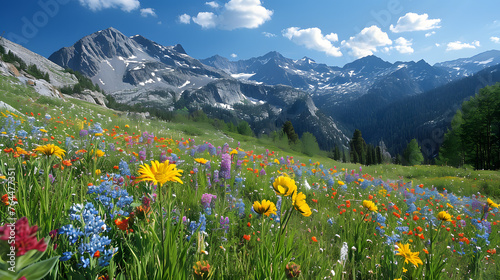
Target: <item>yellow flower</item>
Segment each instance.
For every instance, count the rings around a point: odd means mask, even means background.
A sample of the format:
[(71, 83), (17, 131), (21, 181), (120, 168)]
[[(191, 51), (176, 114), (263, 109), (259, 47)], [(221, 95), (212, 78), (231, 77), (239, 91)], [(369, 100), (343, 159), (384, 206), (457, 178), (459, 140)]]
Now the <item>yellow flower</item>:
[(97, 150), (96, 153), (97, 157), (101, 157), (105, 155), (105, 154), (106, 153), (101, 150)]
[(447, 207), (454, 209), (452, 208), (454, 208), (451, 204), (447, 203)]
[(141, 175), (137, 177), (136, 181), (151, 181), (155, 184), (159, 184), (162, 185), (168, 181), (183, 183), (179, 177), (183, 171), (176, 168), (176, 164), (169, 164), (168, 160), (164, 161), (166, 162), (160, 163), (157, 161), (151, 161), (151, 167), (147, 164), (141, 165), (138, 171)]
[(130, 127), (127, 123), (127, 125), (125, 125), (125, 128), (129, 128)]
[(209, 161), (203, 158), (195, 158), (194, 160), (198, 163), (202, 164), (203, 165), (207, 163)]
[(346, 184), (342, 181), (338, 181), (338, 184), (341, 186)]
[(96, 169), (95, 172), (95, 173), (98, 177), (101, 173), (101, 170), (100, 169)]
[(66, 151), (53, 144), (46, 144), (48, 145), (39, 146), (34, 150), (42, 153), (48, 156), (54, 155), (62, 159), (62, 156), (64, 156), (65, 152)]
[(262, 200), (262, 202), (256, 201), (254, 202), (253, 207), (254, 211), (260, 214), (264, 214), (264, 215), (268, 216), (271, 214), (276, 214), (277, 210), (277, 209), (274, 203), (268, 200)]
[(407, 272), (407, 269), (403, 267), (403, 273)]
[(233, 149), (230, 153), (230, 155), (238, 154), (238, 151), (235, 149)]
[(373, 212), (377, 212), (378, 210), (377, 206), (372, 201), (368, 200), (364, 200), (363, 202), (363, 206), (368, 209), (368, 210)]
[(297, 189), (297, 187), (294, 180), (285, 175), (286, 176), (281, 176), (275, 179), (273, 183), (273, 187), (276, 193), (276, 194), (280, 195), (289, 196), (295, 193)]
[(279, 166), (280, 162), (278, 159), (277, 159), (274, 159), (274, 163), (278, 164)]
[(302, 192), (301, 192), (297, 194), (295, 193), (293, 194), (292, 199), (294, 208), (302, 214), (302, 215), (307, 217), (311, 215), (313, 213), (312, 212), (309, 206), (305, 201), (306, 197)]
[(439, 220), (451, 222), (452, 221), (451, 219), (451, 215), (444, 211), (440, 211), (442, 212), (439, 212), (437, 217)]
[(38, 130), (44, 133), (47, 133), (48, 131), (42, 128), (43, 129), (40, 129)]
[(499, 205), (495, 203), (489, 198), (487, 200), (488, 205), (493, 208), (498, 208), (499, 206)]
[(98, 137), (99, 136), (103, 136), (103, 133), (95, 133), (94, 136)]
[(419, 264), (423, 264), (422, 260), (418, 257), (419, 253), (420, 252), (412, 252), (409, 248), (409, 244), (405, 244), (397, 243), (397, 249), (398, 253), (396, 255), (404, 256), (406, 265), (409, 262), (413, 263), (417, 268)]

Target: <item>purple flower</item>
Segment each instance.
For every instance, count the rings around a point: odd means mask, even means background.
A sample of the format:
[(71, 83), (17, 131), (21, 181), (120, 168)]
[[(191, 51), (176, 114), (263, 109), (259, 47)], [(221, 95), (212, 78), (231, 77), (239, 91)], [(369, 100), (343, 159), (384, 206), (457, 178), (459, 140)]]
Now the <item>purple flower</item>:
[(80, 130), (79, 134), (82, 138), (88, 135), (88, 131), (83, 129), (81, 130)]
[(139, 159), (142, 161), (146, 160), (146, 151), (144, 150), (140, 151), (139, 152)]
[(210, 207), (212, 200), (216, 199), (217, 197), (216, 195), (208, 194), (210, 193), (206, 193), (202, 195), (201, 200), (202, 205), (204, 209)]
[(231, 178), (231, 159), (230, 155), (225, 153), (225, 154), (222, 155), (221, 165), (220, 172), (221, 177), (227, 180)]

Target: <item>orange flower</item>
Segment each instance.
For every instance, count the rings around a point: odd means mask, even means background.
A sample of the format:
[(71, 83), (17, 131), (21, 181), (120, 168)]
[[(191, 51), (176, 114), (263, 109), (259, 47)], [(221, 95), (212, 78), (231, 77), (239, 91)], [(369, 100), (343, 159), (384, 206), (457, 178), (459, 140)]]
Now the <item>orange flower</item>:
[(132, 232), (134, 231), (132, 229), (128, 229), (129, 225), (130, 219), (129, 217), (126, 218), (119, 218), (115, 220), (115, 224), (117, 225), (119, 229), (124, 231), (128, 233), (129, 231)]
[(317, 238), (314, 236), (311, 238), (313, 242), (318, 242)]
[(250, 240), (251, 236), (249, 235), (243, 235), (243, 238), (247, 240), (248, 242)]
[(98, 251), (96, 251), (93, 256), (95, 258), (99, 258), (100, 256), (100, 252)]

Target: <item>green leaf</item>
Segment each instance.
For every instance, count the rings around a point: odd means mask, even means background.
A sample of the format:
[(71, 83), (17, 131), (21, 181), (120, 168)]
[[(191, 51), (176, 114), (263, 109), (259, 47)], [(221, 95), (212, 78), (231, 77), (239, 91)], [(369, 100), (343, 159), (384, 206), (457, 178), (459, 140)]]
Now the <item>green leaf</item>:
[(18, 272), (18, 276), (26, 276), (28, 280), (38, 280), (42, 278), (48, 274), (54, 267), (58, 262), (60, 256), (57, 256), (50, 259), (44, 260), (31, 265)]
[(7, 271), (0, 270), (0, 280), (13, 280), (17, 279), (17, 276), (14, 274), (10, 273)]

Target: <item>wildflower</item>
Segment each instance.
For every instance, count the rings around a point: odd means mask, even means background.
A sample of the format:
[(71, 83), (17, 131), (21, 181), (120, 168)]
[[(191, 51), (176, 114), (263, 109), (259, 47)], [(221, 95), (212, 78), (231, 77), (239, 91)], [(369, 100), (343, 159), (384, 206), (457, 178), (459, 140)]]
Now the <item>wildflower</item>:
[(318, 242), (317, 238), (314, 236), (311, 238), (313, 242)]
[(298, 278), (301, 272), (300, 269), (300, 265), (297, 264), (293, 262), (291, 262), (287, 264), (285, 268), (285, 271), (287, 278)]
[(98, 177), (101, 173), (101, 170), (100, 169), (96, 169), (95, 172), (95, 173)]
[(274, 203), (268, 200), (262, 200), (262, 202), (256, 201), (254, 202), (253, 207), (254, 211), (260, 214), (264, 214), (264, 215), (268, 216), (271, 214), (276, 214), (277, 209)]
[(206, 261), (197, 261), (193, 267), (194, 271), (195, 278), (198, 279), (208, 279), (211, 273), (210, 272), (210, 266), (208, 262)]
[(243, 238), (248, 241), (252, 238), (251, 237), (250, 235), (243, 235)]
[(182, 170), (177, 169), (175, 164), (169, 164), (168, 160), (163, 163), (159, 163), (158, 161), (151, 161), (151, 167), (147, 164), (141, 165), (138, 171), (141, 175), (137, 177), (137, 181), (151, 181), (155, 184), (161, 183), (159, 184), (162, 185), (168, 181), (178, 182), (183, 184), (180, 178)]
[(446, 221), (450, 222), (452, 221), (451, 219), (451, 215), (444, 211), (440, 211), (442, 212), (439, 212), (437, 218), (442, 221)]
[(397, 243), (397, 249), (398, 253), (396, 255), (404, 256), (406, 265), (409, 261), (410, 262), (418, 268), (418, 264), (423, 264), (422, 260), (418, 257), (419, 253), (420, 252), (412, 252), (409, 248), (409, 244), (405, 244)]
[(9, 241), (11, 237), (12, 231), (14, 231), (15, 241), (9, 243), (11, 247), (15, 247), (16, 252), (16, 256), (20, 256), (25, 255), (28, 251), (33, 250), (37, 250), (44, 253), (47, 248), (47, 243), (45, 243), (44, 238), (37, 240), (36, 233), (39, 227), (35, 226), (30, 227), (27, 217), (22, 217), (21, 219), (17, 220), (14, 227), (10, 224), (5, 224), (4, 226), (0, 226), (0, 240)]
[(207, 163), (209, 161), (203, 158), (195, 158), (194, 160), (198, 163), (202, 164), (203, 165)]
[(338, 183), (341, 187), (342, 186), (346, 184), (342, 181), (338, 181)]
[(292, 195), (296, 193), (297, 187), (294, 180), (290, 178), (287, 176), (279, 176), (273, 183), (273, 187), (276, 193), (276, 194), (281, 195), (287, 196)]
[(105, 151), (104, 153), (103, 151), (98, 149), (95, 153), (97, 157), (101, 157), (105, 155)]
[(221, 157), (221, 161), (220, 176), (225, 179), (227, 180), (231, 178), (231, 158), (229, 154), (223, 154)]
[(499, 206), (499, 205), (495, 203), (489, 198), (487, 200), (488, 205), (493, 208), (498, 208)]
[(300, 193), (296, 194), (294, 193), (293, 197), (292, 198), (294, 208), (302, 214), (302, 215), (307, 217), (311, 215), (313, 213), (312, 212), (309, 206), (305, 201), (306, 197), (301, 191)]
[(373, 212), (377, 212), (378, 210), (377, 206), (371, 201), (369, 200), (364, 200), (363, 202), (363, 206), (368, 209), (368, 210)]
[(129, 222), (131, 222), (130, 217), (126, 217), (128, 218), (121, 218), (115, 219), (115, 223), (118, 227), (119, 229), (128, 233), (129, 231), (132, 232), (134, 231), (131, 229), (129, 229)]
[(48, 156), (50, 156), (54, 155), (62, 159), (66, 151), (53, 144), (46, 144), (48, 145), (39, 146), (34, 150), (42, 153)]

